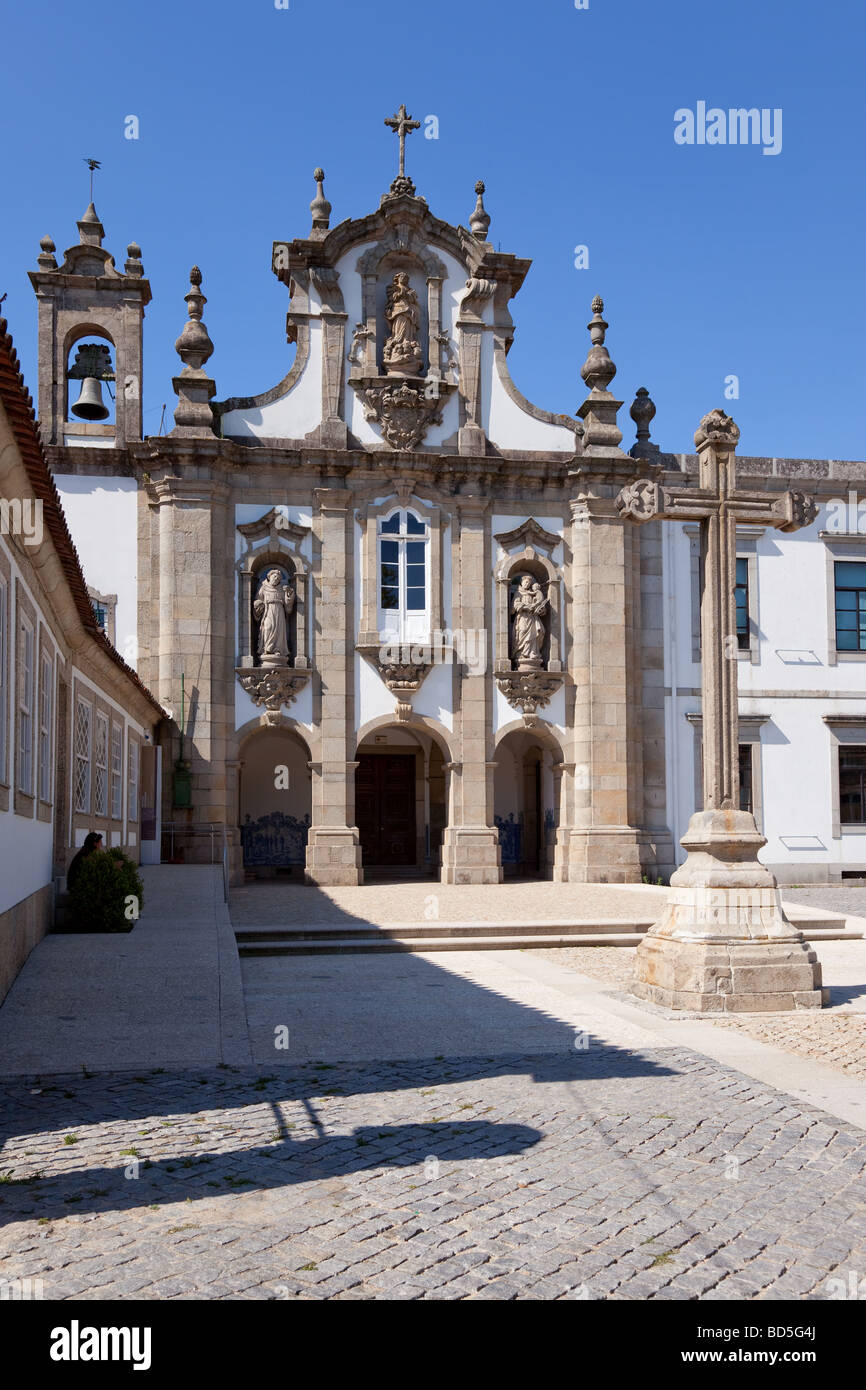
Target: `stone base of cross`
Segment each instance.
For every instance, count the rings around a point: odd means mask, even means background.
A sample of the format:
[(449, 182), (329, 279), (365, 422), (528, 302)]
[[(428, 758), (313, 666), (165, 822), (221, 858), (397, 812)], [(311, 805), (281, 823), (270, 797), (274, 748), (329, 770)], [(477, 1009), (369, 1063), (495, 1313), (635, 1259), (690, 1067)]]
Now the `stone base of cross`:
[(703, 419), (695, 437), (700, 466), (699, 485), (668, 488), (648, 478), (622, 490), (616, 504), (624, 519), (639, 523), (653, 520), (700, 521), (704, 581), (701, 602), (704, 807), (692, 816), (682, 843), (688, 858), (672, 876), (666, 909), (638, 947), (632, 991), (635, 995), (669, 1008), (710, 1014), (820, 1008), (826, 1001), (817, 957), (784, 914), (775, 877), (756, 857), (765, 843), (751, 812), (739, 810), (737, 667), (735, 591), (737, 523), (761, 524), (790, 532), (810, 523), (816, 515), (816, 505), (801, 493), (749, 493), (736, 487), (735, 448), (740, 435), (737, 426), (722, 410), (715, 410)]

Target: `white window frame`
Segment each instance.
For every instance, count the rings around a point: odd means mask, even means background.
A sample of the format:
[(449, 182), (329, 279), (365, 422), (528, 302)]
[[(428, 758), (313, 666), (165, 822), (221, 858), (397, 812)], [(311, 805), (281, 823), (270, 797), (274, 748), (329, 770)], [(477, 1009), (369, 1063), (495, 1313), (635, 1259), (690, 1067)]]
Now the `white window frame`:
[[(430, 641), (431, 550), (430, 539), (431, 529), (429, 519), (410, 505), (393, 507), (377, 520), (376, 577), (376, 598), (380, 641), (406, 643), (424, 643)], [(411, 542), (424, 545), (424, 609), (407, 609), (407, 547)], [(384, 609), (381, 602), (382, 578), (382, 542), (396, 542), (398, 547), (398, 609)], [(407, 519), (410, 514), (423, 528), (423, 534), (407, 532)], [(399, 532), (384, 532), (384, 527), (397, 513), (400, 517)]]
[(38, 746), (39, 750), (39, 798), (42, 802), (50, 804), (52, 800), (52, 762), (54, 687), (54, 661), (49, 653), (43, 651), (40, 664), (39, 713)]
[(36, 640), (34, 625), (24, 613), (19, 612), (19, 628), (21, 639), (18, 692), (18, 709), (19, 731), (16, 776), (18, 791), (27, 796), (34, 796), (34, 771), (33, 767), (35, 714), (34, 707), (36, 685), (35, 680)]
[(110, 811), (112, 820), (118, 821), (122, 820), (123, 810), (123, 729), (122, 725), (112, 720), (110, 736)]
[(0, 577), (0, 783), (8, 784), (8, 733), (9, 711), (8, 686), (8, 627), (9, 605), (9, 585), (5, 577)]
[[(92, 794), (91, 784), (93, 741), (93, 708), (92, 703), (79, 695), (76, 701), (76, 708), (74, 732), (75, 758), (75, 779), (73, 785), (75, 797), (75, 813), (87, 815), (90, 813)], [(79, 712), (83, 707), (87, 712), (87, 740), (86, 747), (83, 752), (79, 743)], [(85, 796), (80, 800), (78, 792), (81, 766), (86, 767), (86, 777), (84, 781)]]
[(138, 797), (139, 751), (139, 745), (130, 735), (128, 743), (127, 775), (127, 797), (128, 819), (129, 823), (137, 823), (139, 818)]
[[(103, 710), (96, 710), (96, 735), (94, 753), (94, 812), (97, 817), (107, 818), (109, 805), (109, 753), (110, 723), (108, 715)], [(102, 793), (100, 796), (100, 781), (98, 773), (103, 773), (101, 784)]]

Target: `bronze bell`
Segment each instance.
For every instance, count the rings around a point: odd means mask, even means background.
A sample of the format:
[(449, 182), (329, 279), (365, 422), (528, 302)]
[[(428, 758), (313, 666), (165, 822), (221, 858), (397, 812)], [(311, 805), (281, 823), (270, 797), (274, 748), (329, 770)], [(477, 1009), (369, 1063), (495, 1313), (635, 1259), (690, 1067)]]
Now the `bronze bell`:
[(101, 381), (94, 377), (87, 377), (82, 380), (81, 390), (78, 400), (71, 408), (72, 414), (86, 421), (99, 421), (107, 418), (110, 412), (103, 402)]

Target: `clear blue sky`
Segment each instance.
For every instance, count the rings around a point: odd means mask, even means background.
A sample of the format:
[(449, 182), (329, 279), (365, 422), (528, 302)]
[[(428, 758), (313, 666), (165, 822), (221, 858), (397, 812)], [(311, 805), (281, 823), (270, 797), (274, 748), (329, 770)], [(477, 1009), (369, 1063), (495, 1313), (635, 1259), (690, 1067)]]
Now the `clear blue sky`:
[[(573, 412), (586, 393), (578, 372), (586, 354), (590, 300), (603, 294), (627, 448), (634, 435), (627, 411), (637, 386), (646, 384), (658, 406), (653, 436), (666, 450), (690, 450), (697, 420), (714, 405), (724, 405), (741, 425), (743, 453), (862, 459), (864, 367), (864, 15), (856, 3), (796, 0), (591, 0), (583, 11), (570, 0), (454, 0), (398, 5), (392, 0), (290, 0), (286, 10), (267, 0), (212, 0), (208, 5), (158, 0), (95, 11), (55, 0), (13, 7), (7, 0), (3, 25), (4, 216), (0, 220), (0, 294), (34, 395), (36, 305), (27, 277), (46, 231), (61, 250), (78, 239), (75, 224), (88, 201), (84, 155), (102, 159), (94, 198), (119, 267), (130, 239), (139, 241), (154, 296), (145, 321), (145, 429), (155, 434), (163, 400), (173, 409), (174, 340), (184, 321), (189, 265), (201, 265), (218, 398), (263, 391), (281, 379), (292, 351), (285, 343), (286, 292), (270, 271), (271, 242), (308, 232), (313, 167), (324, 165), (333, 223), (373, 211), (395, 172), (397, 141), (382, 123), (404, 100), (414, 117), (439, 116), (439, 139), (409, 138), (406, 166), (436, 216), (467, 224), (477, 178), (485, 179), (493, 245), (534, 261), (524, 288), (511, 305), (518, 333), (509, 360), (518, 387), (545, 409)], [(701, 101), (709, 106), (783, 108), (783, 148), (775, 157), (754, 146), (677, 146), (673, 112)], [(724, 401), (724, 378), (739, 376), (740, 399)], [(590, 269), (573, 268), (575, 245), (589, 246)], [(124, 139), (124, 117), (139, 117), (140, 139)]]

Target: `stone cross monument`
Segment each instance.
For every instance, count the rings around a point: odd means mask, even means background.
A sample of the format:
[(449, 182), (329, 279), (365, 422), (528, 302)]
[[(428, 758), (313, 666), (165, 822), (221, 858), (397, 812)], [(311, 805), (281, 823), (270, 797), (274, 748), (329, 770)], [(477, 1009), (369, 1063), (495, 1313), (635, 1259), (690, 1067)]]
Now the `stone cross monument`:
[(673, 875), (666, 911), (639, 945), (632, 988), (635, 995), (671, 1008), (713, 1012), (745, 1012), (822, 1007), (823, 999), (818, 958), (784, 914), (775, 878), (756, 858), (764, 843), (751, 812), (739, 810), (737, 652), (735, 603), (736, 531), (738, 521), (792, 531), (809, 524), (817, 514), (815, 503), (796, 491), (769, 495), (737, 488), (735, 454), (740, 429), (718, 408), (703, 418), (694, 438), (699, 458), (699, 486), (668, 487), (644, 478), (623, 489), (616, 501), (622, 518), (639, 523), (657, 519), (700, 522), (703, 577), (701, 624), (704, 808), (693, 815), (682, 843), (688, 854), (685, 862)]

